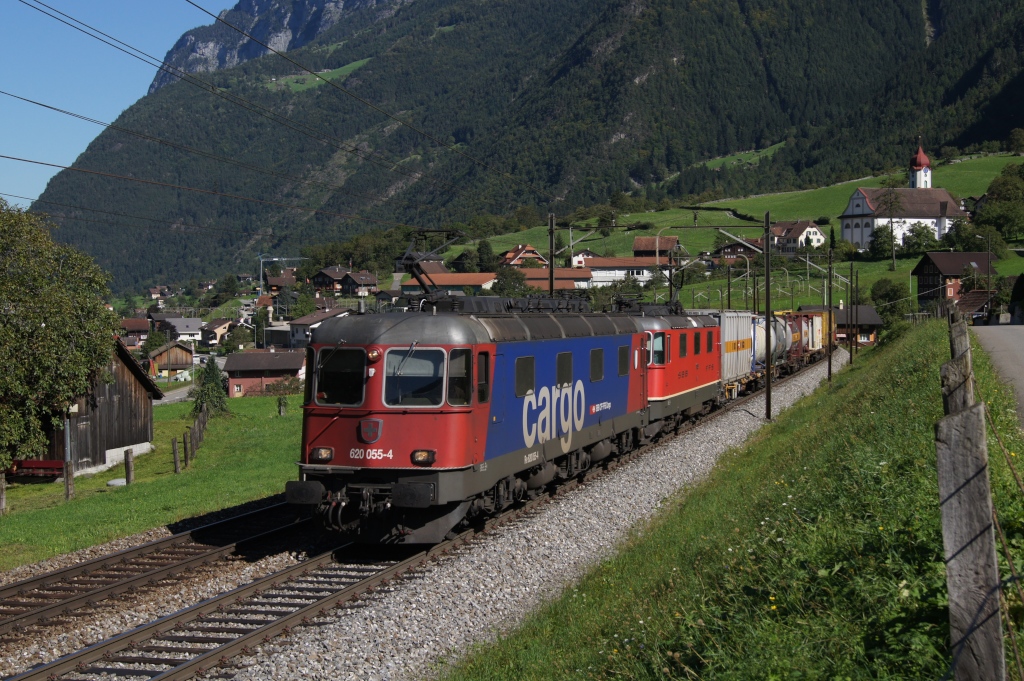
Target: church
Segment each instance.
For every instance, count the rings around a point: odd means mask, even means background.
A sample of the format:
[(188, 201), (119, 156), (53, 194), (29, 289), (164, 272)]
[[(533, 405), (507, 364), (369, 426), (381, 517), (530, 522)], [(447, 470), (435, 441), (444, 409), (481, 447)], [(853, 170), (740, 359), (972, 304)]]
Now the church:
[[(929, 159), (920, 145), (917, 152), (911, 159), (908, 174), (910, 188), (898, 188), (894, 190), (899, 198), (899, 205), (892, 212), (892, 223), (896, 239), (901, 242), (913, 226), (918, 223), (928, 226), (937, 238), (941, 238), (952, 226), (956, 219), (967, 219), (968, 215), (946, 189), (932, 188), (932, 174)], [(840, 217), (842, 238), (851, 243), (858, 249), (866, 249), (869, 245), (876, 226), (888, 226), (890, 218), (888, 211), (883, 208), (881, 198), (887, 190), (880, 188), (858, 188), (852, 195), (844, 212)]]

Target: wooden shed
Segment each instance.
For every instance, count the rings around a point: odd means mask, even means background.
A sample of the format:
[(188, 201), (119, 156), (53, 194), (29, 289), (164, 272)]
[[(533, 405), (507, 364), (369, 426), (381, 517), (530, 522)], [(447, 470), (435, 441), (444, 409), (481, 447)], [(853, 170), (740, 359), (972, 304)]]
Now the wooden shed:
[(171, 377), (182, 371), (190, 371), (193, 366), (193, 349), (189, 345), (175, 340), (149, 353), (149, 374), (153, 376)]
[[(131, 447), (136, 455), (150, 450), (153, 436), (153, 399), (160, 399), (164, 395), (121, 341), (116, 339), (110, 364), (92, 386), (90, 394), (80, 397), (71, 408), (68, 420), (72, 462), (74, 471), (115, 464), (123, 460), (125, 450)], [(50, 432), (46, 461), (64, 461), (64, 439), (63, 429)]]

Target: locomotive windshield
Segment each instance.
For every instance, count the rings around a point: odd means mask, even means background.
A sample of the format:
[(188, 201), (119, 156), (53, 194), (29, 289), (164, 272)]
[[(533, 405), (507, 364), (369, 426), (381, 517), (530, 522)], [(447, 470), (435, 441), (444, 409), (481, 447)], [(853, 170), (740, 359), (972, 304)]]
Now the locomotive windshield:
[(363, 403), (366, 359), (364, 350), (349, 348), (335, 348), (321, 352), (321, 365), (317, 373), (317, 393), (317, 403), (344, 406), (359, 406)]
[(389, 406), (440, 406), (442, 402), (444, 382), (445, 354), (442, 350), (416, 348), (415, 344), (408, 349), (392, 349), (387, 352), (385, 367), (385, 382), (384, 403)]

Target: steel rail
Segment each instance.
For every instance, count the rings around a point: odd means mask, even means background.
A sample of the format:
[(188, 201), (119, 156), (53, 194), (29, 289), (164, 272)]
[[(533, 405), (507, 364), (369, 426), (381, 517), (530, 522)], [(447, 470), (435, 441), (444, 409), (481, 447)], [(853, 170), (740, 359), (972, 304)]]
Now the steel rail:
[[(30, 600), (43, 600), (47, 602), (10, 615), (0, 614), (0, 635), (88, 605), (213, 561), (235, 552), (239, 547), (252, 541), (270, 539), (275, 533), (295, 529), (297, 522), (286, 523), (282, 526), (209, 549), (198, 535), (213, 531), (221, 531), (233, 525), (253, 521), (256, 516), (286, 511), (287, 504), (281, 503), (118, 552), (14, 583), (0, 589), (0, 608), (14, 610), (33, 605)], [(96, 578), (94, 589), (87, 581), (76, 583), (71, 580)], [(122, 579), (116, 576), (117, 571), (132, 571)], [(187, 553), (182, 556), (173, 553)]]

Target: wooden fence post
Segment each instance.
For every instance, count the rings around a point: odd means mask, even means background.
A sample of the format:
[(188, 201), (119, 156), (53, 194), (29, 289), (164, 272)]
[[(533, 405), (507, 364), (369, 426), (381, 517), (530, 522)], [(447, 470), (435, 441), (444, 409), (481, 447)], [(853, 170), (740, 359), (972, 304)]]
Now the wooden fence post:
[(191, 462), (190, 451), (188, 436), (189, 431), (185, 430), (183, 433), (182, 442), (184, 459), (185, 463), (185, 467), (188, 468)]
[(134, 484), (134, 458), (132, 449), (127, 449), (125, 452), (124, 462), (125, 466), (125, 473), (126, 485)]
[(7, 511), (6, 504), (6, 473), (0, 470), (0, 516), (5, 515)]
[(1005, 675), (1004, 648), (999, 611), (1000, 603), (1000, 581), (995, 547), (988, 468), (984, 404), (978, 404), (940, 420), (936, 428), (937, 463), (950, 615), (950, 638), (954, 654), (955, 678), (961, 680), (1004, 679)]
[(180, 474), (181, 470), (179, 454), (177, 438), (172, 438), (172, 448), (173, 456), (174, 474)]
[(959, 321), (951, 325), (950, 334), (951, 358), (954, 359), (966, 353), (969, 355), (970, 351), (970, 343), (966, 322)]
[(967, 409), (975, 403), (974, 392), (974, 381), (970, 355), (969, 351), (942, 365), (940, 372), (943, 398), (944, 412), (947, 415), (958, 413)]
[(190, 461), (194, 461), (196, 457), (197, 453), (197, 447), (196, 430), (194, 425), (188, 432), (190, 440), (190, 445), (189, 449), (190, 453)]

